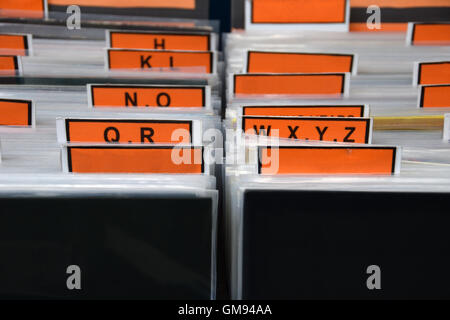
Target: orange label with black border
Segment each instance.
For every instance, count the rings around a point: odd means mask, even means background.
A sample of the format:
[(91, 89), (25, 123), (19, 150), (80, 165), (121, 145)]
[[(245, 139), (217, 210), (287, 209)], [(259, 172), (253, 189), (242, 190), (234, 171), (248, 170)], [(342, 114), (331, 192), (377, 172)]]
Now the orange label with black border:
[(28, 41), (28, 36), (24, 35), (0, 34), (0, 54), (5, 55), (11, 55), (24, 56), (28, 55), (29, 46)]
[(259, 147), (259, 159), (258, 170), (261, 175), (288, 174), (358, 174), (391, 175), (396, 173), (397, 149), (394, 147), (342, 147), (294, 146), (292, 147), (284, 146), (278, 147)]
[(351, 118), (296, 118), (288, 117), (284, 118), (278, 117), (242, 117), (242, 128), (246, 134), (252, 134), (268, 136), (276, 136), (281, 138), (307, 140), (328, 141), (352, 143), (371, 143), (371, 119)]
[(419, 64), (418, 83), (419, 85), (442, 84), (450, 84), (450, 61), (445, 62), (425, 62)]
[(157, 146), (140, 147), (100, 146), (69, 146), (67, 149), (68, 171), (75, 173), (132, 173), (173, 174), (200, 174), (204, 173), (203, 153), (203, 147), (179, 147)]
[(23, 100), (0, 99), (0, 125), (11, 126), (32, 126), (32, 101)]
[(45, 12), (45, 0), (0, 0), (0, 17), (19, 18), (44, 18)]
[(109, 85), (90, 85), (90, 102), (92, 106), (97, 108), (102, 107), (204, 107), (206, 103), (206, 88), (202, 87), (176, 86), (177, 87), (147, 86)]
[(19, 73), (19, 61), (17, 56), (8, 56), (4, 55), (6, 56), (0, 56), (0, 76), (11, 76), (18, 75)]
[[(134, 143), (155, 144), (159, 143), (164, 144), (187, 142), (192, 143), (192, 121), (164, 120), (113, 120), (91, 119), (66, 119), (65, 122), (67, 142), (88, 143), (122, 143), (129, 144)], [(172, 135), (176, 132), (180, 132), (184, 130), (183, 137), (189, 138), (189, 141), (172, 140)]]
[[(103, 7), (124, 8), (160, 8), (192, 10), (196, 8), (196, 0), (126, 0), (128, 1), (120, 0), (77, 0), (75, 3), (80, 6)], [(69, 6), (74, 4), (74, 0), (48, 0), (49, 5), (65, 6)]]
[(247, 72), (250, 73), (344, 73), (353, 71), (353, 64), (354, 56), (346, 54), (305, 53), (273, 52), (266, 52), (250, 51), (248, 53)]
[(450, 84), (448, 85), (438, 85), (422, 86), (421, 92), (420, 103), (420, 107), (426, 108), (441, 107), (450, 107)]
[(205, 73), (212, 73), (214, 69), (213, 66), (213, 53), (211, 52), (174, 51), (142, 50), (118, 49), (109, 49), (107, 53), (108, 57), (108, 65), (109, 69), (134, 69), (170, 72)]
[(416, 45), (443, 45), (447, 46), (450, 45), (450, 23), (414, 23), (412, 28), (412, 37), (411, 44)]
[(315, 106), (243, 106), (243, 116), (276, 116), (285, 117), (289, 116), (294, 117), (365, 117), (365, 106), (348, 106), (340, 105), (330, 106), (319, 105)]
[(156, 33), (117, 31), (109, 31), (109, 42), (111, 48), (119, 48), (161, 50), (175, 50), (198, 51), (211, 51), (211, 38), (209, 34), (193, 34), (154, 32)]
[(345, 91), (345, 74), (239, 74), (234, 76), (234, 93), (237, 95), (342, 95)]
[(346, 19), (346, 0), (323, 0), (319, 1), (315, 0), (285, 0), (281, 1), (277, 0), (252, 0), (252, 23), (259, 24), (263, 23), (266, 24), (290, 24), (294, 23), (298, 24), (303, 23), (345, 23)]

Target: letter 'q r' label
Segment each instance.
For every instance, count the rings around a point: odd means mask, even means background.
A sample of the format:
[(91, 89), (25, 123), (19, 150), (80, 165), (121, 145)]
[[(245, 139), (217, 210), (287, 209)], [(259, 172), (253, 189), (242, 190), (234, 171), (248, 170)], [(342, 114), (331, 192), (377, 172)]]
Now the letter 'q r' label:
[(166, 50), (204, 51), (211, 51), (211, 35), (209, 34), (168, 33), (162, 32), (139, 32), (117, 31), (108, 31), (109, 44), (111, 48), (130, 49)]
[(196, 107), (196, 108), (207, 107), (210, 105), (210, 86), (147, 86), (143, 85), (139, 86), (119, 85), (101, 85), (91, 84), (87, 86), (89, 104), (91, 107), (98, 108), (107, 107), (112, 108), (119, 107), (160, 107), (164, 108), (173, 107), (183, 108)]
[(123, 69), (164, 72), (209, 73), (215, 73), (214, 57), (214, 53), (209, 51), (208, 52), (184, 51), (169, 51), (147, 50), (117, 49), (107, 49), (108, 70), (119, 70)]
[[(126, 119), (57, 119), (58, 141), (62, 143), (97, 143), (120, 144), (177, 144), (179, 143), (192, 144), (193, 140), (194, 125), (193, 121), (187, 120), (150, 120)], [(195, 128), (196, 131), (200, 129)]]

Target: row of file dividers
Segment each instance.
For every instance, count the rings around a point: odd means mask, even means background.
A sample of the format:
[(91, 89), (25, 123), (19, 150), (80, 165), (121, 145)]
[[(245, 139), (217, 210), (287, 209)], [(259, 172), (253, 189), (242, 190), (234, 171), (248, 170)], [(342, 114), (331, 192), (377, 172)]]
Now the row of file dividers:
[(203, 133), (221, 131), (221, 58), (218, 53), (218, 31), (216, 22), (189, 20), (188, 27), (183, 19), (139, 19), (135, 17), (99, 16), (84, 15), (85, 22), (80, 30), (68, 31), (64, 21), (7, 19), (0, 23), (0, 51), (6, 62), (2, 65), (0, 95), (1, 128), (0, 133), (2, 162), (0, 166), (1, 231), (0, 242), (2, 261), (0, 298), (7, 299), (215, 299), (218, 214), (219, 200), (214, 164), (205, 163), (203, 154), (211, 145)]
[[(445, 274), (450, 262), (447, 252), (450, 240), (442, 226), (448, 223), (450, 145), (443, 135), (449, 131), (448, 124), (444, 129), (444, 116), (450, 108), (448, 85), (450, 81), (448, 36), (438, 31), (450, 28), (448, 23), (429, 25), (437, 30), (434, 35), (447, 41), (421, 38), (421, 42), (407, 41), (411, 34), (401, 33), (347, 33), (291, 29), (307, 27), (291, 22), (266, 25), (267, 30), (245, 29), (225, 35), (227, 101), (225, 127), (232, 132), (225, 169), (226, 220), (228, 277), (232, 298), (245, 300), (278, 299), (440, 299), (449, 297), (448, 278)], [(417, 24), (417, 29), (429, 27), (425, 24)]]
[[(223, 35), (223, 53), (219, 51), (219, 32), (215, 21), (87, 15), (80, 30), (68, 30), (60, 13), (43, 19), (1, 19), (0, 24), (0, 205), (1, 299), (216, 299), (218, 287), (228, 287), (230, 293), (218, 295), (235, 299), (410, 299), (450, 297), (448, 217), (450, 184), (450, 123), (449, 118), (450, 52), (447, 22), (409, 23), (407, 33), (349, 33), (349, 1), (330, 1), (328, 5), (342, 5), (342, 11), (314, 13), (332, 20), (324, 23), (305, 23), (305, 13), (286, 14), (286, 8), (272, 0), (246, 0), (246, 15), (246, 29)], [(309, 5), (305, 0), (290, 5)], [(260, 11), (269, 4), (273, 11)]]

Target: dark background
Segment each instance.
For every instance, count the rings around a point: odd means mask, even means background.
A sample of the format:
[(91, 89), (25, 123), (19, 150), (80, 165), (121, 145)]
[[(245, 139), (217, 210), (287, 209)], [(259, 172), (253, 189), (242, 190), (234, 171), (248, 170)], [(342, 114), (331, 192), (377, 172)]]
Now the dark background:
[(220, 20), (221, 26), (221, 32), (228, 32), (230, 31), (231, 21), (231, 15), (230, 17), (231, 10), (231, 1), (227, 0), (211, 0), (210, 3), (210, 19), (215, 20)]

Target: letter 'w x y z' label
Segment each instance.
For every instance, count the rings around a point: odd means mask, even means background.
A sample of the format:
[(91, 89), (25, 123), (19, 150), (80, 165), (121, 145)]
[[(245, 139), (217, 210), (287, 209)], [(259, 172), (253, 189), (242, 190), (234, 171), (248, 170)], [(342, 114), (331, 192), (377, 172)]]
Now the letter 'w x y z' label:
[(360, 143), (362, 144), (371, 143), (372, 121), (366, 118), (319, 118), (263, 117), (249, 117), (242, 118), (242, 127), (246, 134), (251, 134), (273, 136), (278, 133), (280, 138), (322, 141), (329, 141), (349, 143)]

